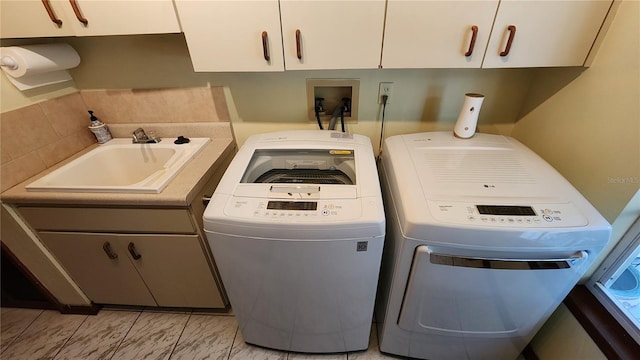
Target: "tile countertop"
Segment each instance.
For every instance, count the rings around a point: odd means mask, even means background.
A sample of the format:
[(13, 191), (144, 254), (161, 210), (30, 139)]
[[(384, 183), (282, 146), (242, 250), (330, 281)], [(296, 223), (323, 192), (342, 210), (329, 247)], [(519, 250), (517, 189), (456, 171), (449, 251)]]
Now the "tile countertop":
[(156, 194), (127, 193), (69, 192), (27, 191), (25, 186), (98, 146), (97, 144), (93, 145), (52, 167), (3, 192), (0, 197), (3, 203), (14, 204), (99, 205), (136, 207), (143, 206), (186, 207), (191, 203), (210, 177), (216, 170), (227, 156), (232, 156), (235, 151), (235, 141), (230, 137), (212, 138), (202, 151), (193, 158), (161, 192)]

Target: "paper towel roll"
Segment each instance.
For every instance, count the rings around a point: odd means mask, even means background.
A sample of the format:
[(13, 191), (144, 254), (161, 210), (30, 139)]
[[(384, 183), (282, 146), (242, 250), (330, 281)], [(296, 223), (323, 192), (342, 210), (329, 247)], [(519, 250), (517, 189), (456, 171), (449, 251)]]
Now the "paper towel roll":
[(77, 66), (80, 62), (80, 58), (76, 51), (69, 45), (64, 43), (58, 43), (56, 44), (48, 44), (4, 47), (0, 48), (0, 57), (3, 63), (8, 63), (12, 65), (2, 66), (2, 70), (8, 75), (9, 80), (21, 90), (23, 90), (69, 80), (72, 79), (66, 70)]

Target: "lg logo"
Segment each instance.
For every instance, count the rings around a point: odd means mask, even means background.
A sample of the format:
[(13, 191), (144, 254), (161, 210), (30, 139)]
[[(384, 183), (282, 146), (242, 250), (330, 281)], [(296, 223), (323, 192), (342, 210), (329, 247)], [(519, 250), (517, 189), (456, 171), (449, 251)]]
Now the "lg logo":
[(495, 188), (495, 185), (491, 185), (486, 184), (482, 185), (485, 187), (483, 188)]

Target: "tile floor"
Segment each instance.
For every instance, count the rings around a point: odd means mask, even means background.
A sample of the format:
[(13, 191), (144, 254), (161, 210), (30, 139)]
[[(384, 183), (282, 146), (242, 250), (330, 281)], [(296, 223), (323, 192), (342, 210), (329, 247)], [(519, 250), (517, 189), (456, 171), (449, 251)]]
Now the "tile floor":
[(281, 352), (248, 345), (242, 339), (234, 315), (203, 314), (196, 312), (164, 312), (103, 309), (96, 316), (76, 315), (63, 315), (56, 311), (8, 308), (1, 308), (0, 321), (1, 329), (0, 360), (34, 360), (38, 359), (65, 360), (95, 360), (99, 359), (120, 360), (130, 359), (135, 360), (177, 360), (232, 359), (237, 360), (270, 359), (355, 360), (401, 359), (385, 355), (379, 353), (374, 323), (368, 351), (328, 355), (315, 355)]

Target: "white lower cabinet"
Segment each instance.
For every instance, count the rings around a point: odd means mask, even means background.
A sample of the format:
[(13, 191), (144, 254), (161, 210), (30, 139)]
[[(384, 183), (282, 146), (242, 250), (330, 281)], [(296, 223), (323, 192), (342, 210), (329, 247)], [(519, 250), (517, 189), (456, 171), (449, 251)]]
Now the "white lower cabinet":
[(40, 231), (39, 236), (91, 300), (96, 303), (149, 306), (219, 308), (224, 307), (224, 303), (203, 252), (198, 235), (130, 234), (112, 234)]

